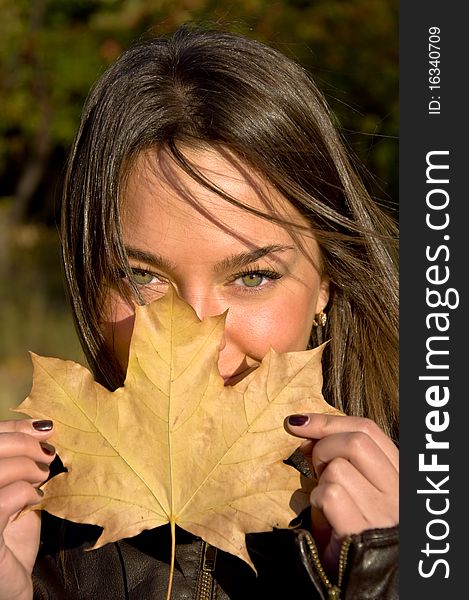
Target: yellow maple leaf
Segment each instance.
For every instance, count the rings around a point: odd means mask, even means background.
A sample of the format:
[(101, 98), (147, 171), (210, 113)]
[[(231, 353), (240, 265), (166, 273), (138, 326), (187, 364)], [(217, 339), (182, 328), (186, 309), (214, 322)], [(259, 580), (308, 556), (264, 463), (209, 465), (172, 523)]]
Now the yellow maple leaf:
[(43, 488), (45, 495), (38, 506), (57, 516), (77, 522), (99, 525), (104, 529), (94, 548), (170, 522), (173, 535), (173, 557), (176, 524), (207, 542), (244, 560), (253, 567), (245, 543), (245, 534), (285, 527), (307, 506), (310, 489), (302, 488), (301, 473), (284, 462), (299, 445), (299, 440), (286, 432), (283, 420), (290, 414), (300, 412), (340, 413), (322, 399), (321, 347), (309, 351), (278, 354), (271, 350), (257, 369), (234, 386), (225, 386), (216, 366), (226, 314), (199, 320), (191, 307), (180, 299), (175, 292), (169, 291), (163, 298), (145, 306), (137, 306), (126, 378), (123, 387), (111, 392), (96, 383), (88, 370), (77, 363), (33, 355), (34, 373), (31, 393), (16, 410), (36, 419), (51, 419), (55, 422), (53, 442), (68, 472), (52, 478)]

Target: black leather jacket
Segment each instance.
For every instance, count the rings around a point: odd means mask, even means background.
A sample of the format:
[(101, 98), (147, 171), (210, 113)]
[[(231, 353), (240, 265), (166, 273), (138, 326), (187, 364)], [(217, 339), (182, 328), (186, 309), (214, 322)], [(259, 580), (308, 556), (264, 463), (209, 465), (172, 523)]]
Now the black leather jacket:
[[(369, 530), (348, 540), (342, 580), (339, 588), (328, 581), (318, 568), (312, 536), (306, 529), (300, 527), (246, 536), (248, 548), (257, 570), (257, 576), (244, 561), (207, 545), (200, 539), (181, 530), (177, 531), (176, 565), (172, 596), (173, 600), (267, 600), (301, 598), (312, 600), (320, 599), (363, 600), (398, 600), (398, 528)], [(99, 536), (100, 529), (94, 526), (73, 524), (44, 513), (41, 546), (33, 574), (34, 600), (165, 600), (168, 586), (170, 537), (168, 525), (144, 532), (133, 538), (108, 544), (96, 550), (86, 551)]]

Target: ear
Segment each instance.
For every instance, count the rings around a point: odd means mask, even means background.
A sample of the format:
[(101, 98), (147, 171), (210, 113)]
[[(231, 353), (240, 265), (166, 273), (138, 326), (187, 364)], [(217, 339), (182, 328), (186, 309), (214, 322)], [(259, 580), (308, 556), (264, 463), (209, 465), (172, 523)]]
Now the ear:
[(330, 282), (329, 277), (323, 276), (320, 283), (315, 313), (318, 314), (323, 310), (327, 304), (329, 300), (329, 292)]

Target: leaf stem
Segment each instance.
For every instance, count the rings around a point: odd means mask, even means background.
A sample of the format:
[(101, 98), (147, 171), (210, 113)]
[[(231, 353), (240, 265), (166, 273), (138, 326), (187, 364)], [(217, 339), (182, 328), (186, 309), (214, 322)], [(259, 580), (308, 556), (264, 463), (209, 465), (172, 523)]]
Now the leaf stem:
[(173, 580), (174, 575), (175, 559), (176, 541), (175, 520), (171, 518), (170, 522), (171, 532), (171, 550), (170, 567), (167, 593), (166, 600), (170, 600), (171, 596)]

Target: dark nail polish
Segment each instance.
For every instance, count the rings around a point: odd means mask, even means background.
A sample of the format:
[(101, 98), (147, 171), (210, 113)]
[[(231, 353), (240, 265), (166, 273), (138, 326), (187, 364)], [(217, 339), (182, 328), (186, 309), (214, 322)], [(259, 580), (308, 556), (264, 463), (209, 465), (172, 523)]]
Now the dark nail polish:
[(45, 442), (40, 442), (40, 445), (43, 451), (46, 455), (51, 456), (55, 454), (55, 448), (51, 445)]
[(36, 490), (38, 495), (41, 497), (45, 496), (44, 495), (44, 494), (43, 490), (42, 490), (38, 488)]
[(41, 471), (48, 472), (49, 472), (49, 466), (43, 463), (36, 463), (38, 467)]
[(53, 426), (53, 422), (50, 420), (37, 420), (39, 421), (34, 421), (32, 424), (33, 428), (38, 431), (49, 431), (51, 430)]
[(297, 414), (293, 415), (288, 416), (288, 424), (292, 426), (302, 426), (306, 424), (309, 420), (309, 417), (306, 415)]

